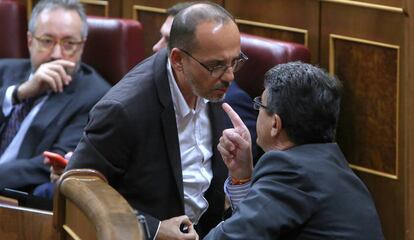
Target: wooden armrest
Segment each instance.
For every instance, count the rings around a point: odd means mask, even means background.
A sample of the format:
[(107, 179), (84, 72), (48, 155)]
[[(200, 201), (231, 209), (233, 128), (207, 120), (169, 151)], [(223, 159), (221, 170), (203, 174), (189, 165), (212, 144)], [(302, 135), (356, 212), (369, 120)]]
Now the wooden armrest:
[(54, 225), (60, 234), (60, 239), (66, 239), (65, 236), (70, 236), (75, 239), (78, 237), (82, 239), (144, 239), (142, 229), (133, 210), (124, 198), (108, 184), (104, 176), (95, 170), (85, 169), (75, 169), (64, 173), (58, 181), (54, 199)]

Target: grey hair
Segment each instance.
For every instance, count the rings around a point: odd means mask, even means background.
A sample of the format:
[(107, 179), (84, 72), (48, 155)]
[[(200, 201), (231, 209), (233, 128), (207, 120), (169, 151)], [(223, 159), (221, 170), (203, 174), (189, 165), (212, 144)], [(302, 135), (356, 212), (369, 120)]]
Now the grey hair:
[(30, 33), (34, 34), (36, 29), (37, 23), (37, 18), (43, 11), (47, 10), (62, 9), (70, 11), (76, 11), (81, 18), (82, 24), (81, 37), (86, 40), (88, 32), (87, 18), (84, 9), (83, 5), (77, 0), (41, 0), (34, 8), (29, 22), (28, 29)]
[(195, 36), (195, 32), (197, 27), (200, 23), (207, 22), (212, 22), (216, 23), (223, 24), (230, 22), (235, 22), (234, 17), (226, 10), (221, 6), (217, 4), (208, 2), (199, 2), (201, 3), (194, 4), (180, 11), (174, 18), (171, 29), (168, 47), (170, 51), (174, 48), (181, 48), (190, 51), (197, 47), (197, 42)]
[(302, 62), (290, 62), (292, 63), (280, 64), (272, 68), (266, 73), (264, 78), (266, 91), (268, 92), (267, 104), (269, 112), (278, 114), (282, 121), (282, 125), (288, 136), (295, 144), (318, 143), (334, 142), (340, 107), (340, 103), (342, 88), (341, 82), (335, 77), (330, 75), (322, 69)]

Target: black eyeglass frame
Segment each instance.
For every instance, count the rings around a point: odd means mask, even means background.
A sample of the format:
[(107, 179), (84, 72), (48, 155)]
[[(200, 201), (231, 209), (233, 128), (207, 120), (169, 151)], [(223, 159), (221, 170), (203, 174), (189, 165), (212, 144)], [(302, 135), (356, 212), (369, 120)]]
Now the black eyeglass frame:
[(253, 109), (258, 110), (260, 110), (260, 107), (265, 108), (263, 109), (269, 110), (268, 106), (263, 105), (262, 101), (262, 97), (260, 96), (258, 96), (254, 98), (253, 101)]
[[(187, 51), (183, 49), (179, 48), (178, 49), (183, 52), (194, 60), (198, 63), (209, 72), (211, 76), (215, 78), (219, 78), (223, 76), (227, 69), (231, 67), (234, 73), (241, 69), (244, 64), (248, 59), (248, 57), (242, 52), (240, 52), (240, 56), (237, 58), (233, 60), (235, 61), (233, 65), (234, 66), (224, 65), (219, 65), (212, 67), (208, 67), (193, 56)], [(214, 71), (219, 71), (219, 74), (213, 74)]]

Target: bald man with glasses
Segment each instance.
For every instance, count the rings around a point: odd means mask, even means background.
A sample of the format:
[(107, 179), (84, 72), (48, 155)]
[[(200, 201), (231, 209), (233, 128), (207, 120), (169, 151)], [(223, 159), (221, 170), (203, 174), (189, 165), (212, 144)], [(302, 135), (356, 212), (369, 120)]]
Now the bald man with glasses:
[(86, 16), (82, 7), (77, 0), (43, 0), (36, 5), (32, 12), (27, 34), (30, 59), (0, 59), (0, 138), (0, 189), (9, 188), (30, 191), (36, 186), (50, 181), (50, 176), (49, 166), (44, 164), (43, 151), (47, 150), (63, 155), (67, 152), (73, 150), (81, 137), (82, 131), (87, 122), (88, 112), (110, 87), (91, 67), (80, 62), (87, 35), (87, 30)]
[[(221, 103), (230, 84), (234, 78), (234, 72), (240, 69), (247, 58), (241, 51), (239, 30), (232, 16), (219, 5), (210, 3), (196, 3), (181, 11), (174, 17), (167, 49), (163, 48), (130, 71), (93, 109), (82, 139), (74, 152), (66, 169), (87, 168), (96, 169), (105, 175), (111, 185), (126, 198), (130, 205), (144, 215), (148, 224), (150, 239), (196, 239), (195, 229), (201, 237), (220, 221), (224, 211), (224, 196), (223, 185), (227, 175), (227, 170), (216, 147), (223, 130), (226, 116), (221, 107)], [(188, 232), (181, 230), (182, 225), (188, 226)]]

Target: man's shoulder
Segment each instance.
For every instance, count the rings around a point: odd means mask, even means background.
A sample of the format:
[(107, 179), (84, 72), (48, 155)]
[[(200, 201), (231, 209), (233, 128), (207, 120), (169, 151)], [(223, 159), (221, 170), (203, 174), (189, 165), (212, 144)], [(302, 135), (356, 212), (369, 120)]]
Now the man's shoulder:
[(108, 90), (111, 86), (94, 68), (84, 63), (81, 63), (80, 70), (82, 74), (81, 75), (82, 78), (86, 78), (87, 80), (88, 81), (84, 81), (82, 80), (83, 83), (90, 85), (96, 89), (96, 88), (106, 90)]
[(0, 59), (0, 68), (2, 69), (19, 68), (30, 68), (31, 66), (30, 60), (28, 59), (24, 59), (11, 58), (7, 59)]

